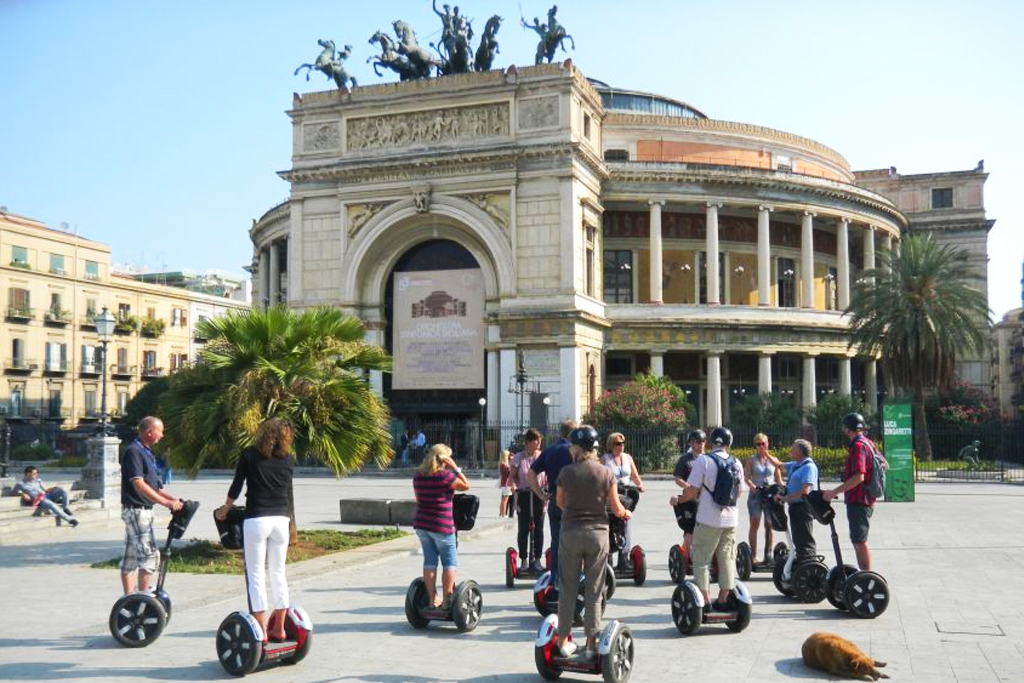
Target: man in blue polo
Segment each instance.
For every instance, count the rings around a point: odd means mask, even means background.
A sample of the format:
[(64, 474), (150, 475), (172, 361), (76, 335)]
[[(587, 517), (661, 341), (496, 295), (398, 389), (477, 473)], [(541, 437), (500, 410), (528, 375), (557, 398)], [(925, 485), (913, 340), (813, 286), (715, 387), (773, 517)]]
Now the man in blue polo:
[(121, 489), (122, 519), (126, 525), (125, 550), (121, 568), (121, 579), (125, 594), (138, 590), (147, 591), (151, 590), (152, 577), (158, 568), (159, 558), (153, 531), (154, 514), (152, 505), (159, 504), (174, 512), (182, 507), (182, 502), (163, 489), (156, 460), (150, 448), (162, 439), (164, 431), (163, 423), (159, 418), (148, 416), (142, 419), (138, 426), (138, 436), (126, 449), (121, 461)]
[(792, 445), (790, 453), (791, 460), (785, 496), (776, 495), (776, 502), (785, 501), (789, 506), (789, 514), (790, 528), (797, 560), (813, 558), (817, 553), (813, 532), (813, 519), (809, 506), (804, 499), (811, 491), (818, 489), (819, 481), (818, 467), (812, 458), (812, 446), (809, 441), (797, 438)]
[[(554, 502), (559, 474), (564, 467), (572, 463), (572, 459), (568, 437), (577, 426), (576, 420), (565, 420), (560, 425), (560, 437), (558, 441), (544, 449), (531, 466), (527, 477), (529, 485), (536, 495), (546, 501), (553, 501), (548, 506), (548, 513), (551, 543), (550, 548), (550, 568), (552, 577), (557, 577), (558, 548), (560, 536), (561, 510)], [(542, 491), (539, 485), (538, 476), (542, 472), (546, 474), (548, 491)], [(557, 581), (553, 580), (552, 584), (557, 592)]]

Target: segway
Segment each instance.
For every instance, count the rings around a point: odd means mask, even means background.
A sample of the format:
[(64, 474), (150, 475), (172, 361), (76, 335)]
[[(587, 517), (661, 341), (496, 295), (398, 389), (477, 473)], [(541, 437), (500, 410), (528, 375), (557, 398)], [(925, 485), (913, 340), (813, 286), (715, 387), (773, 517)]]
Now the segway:
[(880, 575), (872, 571), (861, 571), (856, 567), (844, 564), (834, 522), (835, 512), (830, 503), (825, 501), (821, 491), (812, 491), (805, 499), (813, 517), (817, 522), (830, 527), (832, 542), (837, 564), (827, 574), (826, 598), (836, 609), (845, 610), (860, 618), (874, 619), (886, 611), (889, 603), (889, 590), (886, 580)]
[(311, 647), (313, 624), (307, 613), (300, 606), (293, 606), (287, 609), (284, 625), (287, 638), (282, 642), (269, 642), (259, 623), (250, 613), (236, 611), (225, 618), (218, 628), (216, 636), (216, 648), (218, 659), (225, 670), (232, 675), (244, 676), (270, 663), (296, 664), (306, 657)]
[(598, 642), (597, 657), (588, 660), (579, 649), (573, 657), (563, 657), (557, 644), (558, 615), (552, 614), (547, 616), (539, 628), (535, 645), (535, 661), (538, 672), (545, 680), (556, 680), (565, 672), (595, 675), (601, 675), (606, 683), (625, 683), (631, 674), (635, 652), (633, 636), (629, 627), (619, 620), (613, 620), (604, 627)]
[[(827, 597), (828, 568), (822, 555), (808, 558), (797, 558), (793, 541), (788, 526), (788, 514), (773, 502), (772, 515), (785, 526), (783, 533), (786, 537), (786, 547), (785, 554), (779, 553), (772, 570), (773, 583), (781, 594), (791, 597), (795, 597), (802, 602), (813, 604), (819, 603)], [(769, 494), (773, 500), (776, 495), (785, 495), (786, 491), (785, 486), (774, 484), (769, 487)]]
[[(678, 585), (684, 581), (687, 575), (693, 575), (692, 557), (687, 551), (683, 543), (670, 546), (668, 558), (668, 567), (671, 580)], [(737, 577), (741, 580), (749, 579), (749, 572), (744, 571), (749, 558), (749, 546), (741, 544), (737, 548)], [(685, 531), (684, 521), (687, 515), (692, 515), (696, 512), (687, 507), (689, 503), (682, 503), (674, 505), (674, 511), (678, 526)], [(710, 571), (710, 581), (717, 582), (718, 568), (717, 556), (713, 556)], [(740, 546), (746, 546), (747, 558), (741, 557)]]
[(169, 621), (172, 613), (171, 599), (164, 588), (169, 562), (172, 552), (172, 542), (182, 538), (199, 505), (198, 501), (182, 501), (182, 508), (172, 513), (168, 528), (167, 542), (159, 552), (159, 574), (154, 593), (138, 591), (123, 596), (116, 601), (111, 611), (108, 622), (111, 634), (119, 643), (127, 647), (144, 647), (149, 645), (159, 637)]
[[(776, 543), (772, 552), (771, 561), (761, 564), (755, 564), (751, 547), (746, 541), (742, 541), (737, 544), (737, 577), (743, 581), (747, 581), (753, 573), (773, 573), (775, 564), (783, 560), (788, 552), (787, 543), (780, 541)], [(777, 484), (757, 488), (751, 495), (758, 495), (764, 503), (766, 523), (771, 525), (771, 529), (778, 533), (785, 533), (787, 529), (787, 520), (784, 506), (774, 502), (773, 491), (779, 491), (775, 487), (780, 487), (783, 494), (786, 489)]]
[[(482, 593), (478, 584), (472, 580), (463, 581), (455, 587), (449, 607), (431, 605), (425, 581), (421, 576), (412, 581), (407, 591), (405, 602), (405, 614), (410, 625), (416, 629), (423, 629), (432, 621), (452, 621), (460, 632), (466, 632), (474, 630), (481, 619), (483, 604)], [(455, 494), (453, 501), (453, 518), (456, 530), (456, 542), (458, 531), (470, 531), (474, 527), (479, 505), (479, 498), (471, 494)]]
[[(634, 586), (642, 586), (647, 579), (647, 557), (640, 545), (635, 545), (626, 552), (626, 521), (608, 512), (608, 567), (617, 579), (631, 579)], [(640, 501), (640, 489), (626, 484), (618, 483), (619, 503), (632, 513)]]
[[(545, 571), (538, 579), (534, 585), (533, 592), (533, 600), (535, 608), (542, 617), (557, 614), (558, 610), (558, 599), (551, 571)], [(582, 625), (585, 601), (585, 577), (581, 577), (578, 585), (574, 613), (574, 625)], [(609, 565), (605, 574), (605, 583), (601, 597), (602, 612), (616, 590), (616, 580), (614, 572)]]
[(724, 611), (711, 610), (711, 605), (706, 605), (702, 592), (692, 581), (686, 581), (676, 587), (672, 597), (671, 608), (673, 621), (680, 633), (684, 635), (693, 635), (699, 630), (702, 624), (717, 624), (724, 623), (730, 631), (739, 632), (745, 629), (750, 623), (752, 612), (752, 598), (742, 582), (736, 581), (734, 588), (731, 592)]
[[(544, 569), (537, 569), (530, 565), (525, 568), (520, 567), (518, 552), (515, 547), (510, 546), (506, 549), (505, 558), (505, 586), (513, 589), (516, 580), (527, 580), (535, 582), (546, 570), (550, 569), (550, 547), (544, 551)], [(534, 521), (530, 522), (527, 548), (533, 548), (535, 528)]]

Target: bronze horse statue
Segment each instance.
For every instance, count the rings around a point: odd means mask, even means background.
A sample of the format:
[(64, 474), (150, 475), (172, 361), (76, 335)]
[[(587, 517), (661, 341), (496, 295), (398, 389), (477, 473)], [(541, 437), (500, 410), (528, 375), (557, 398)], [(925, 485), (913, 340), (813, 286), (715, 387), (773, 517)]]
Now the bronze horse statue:
[(349, 82), (353, 88), (358, 85), (355, 77), (349, 75), (343, 63), (351, 54), (352, 46), (346, 45), (343, 50), (337, 53), (337, 59), (335, 44), (330, 40), (322, 39), (317, 42), (323, 49), (313, 64), (305, 63), (297, 68), (293, 75), (298, 75), (302, 68), (307, 68), (306, 80), (309, 81), (311, 71), (316, 70), (322, 72), (329, 78), (334, 80), (339, 90), (344, 90)]
[(398, 74), (400, 81), (412, 80), (421, 77), (420, 72), (408, 59), (400, 54), (396, 43), (388, 34), (378, 30), (369, 40), (370, 44), (379, 44), (382, 54), (367, 59), (367, 63), (372, 62), (374, 71), (378, 77), (382, 75), (377, 67), (384, 67), (393, 71)]
[(496, 39), (496, 35), (500, 27), (503, 20), (501, 16), (497, 15), (493, 15), (487, 22), (477, 50), (475, 55), (474, 66), (475, 71), (487, 71), (491, 69), (495, 56), (499, 51), (498, 43)]
[(555, 17), (558, 7), (554, 4), (547, 13), (548, 24), (543, 24), (535, 17), (532, 25), (527, 23), (521, 16), (521, 23), (524, 29), (528, 28), (534, 30), (540, 37), (535, 57), (535, 64), (540, 66), (546, 58), (548, 64), (552, 61), (556, 50), (559, 46), (566, 52), (563, 42), (566, 38), (570, 41), (572, 49), (575, 50), (575, 44), (573, 39)]

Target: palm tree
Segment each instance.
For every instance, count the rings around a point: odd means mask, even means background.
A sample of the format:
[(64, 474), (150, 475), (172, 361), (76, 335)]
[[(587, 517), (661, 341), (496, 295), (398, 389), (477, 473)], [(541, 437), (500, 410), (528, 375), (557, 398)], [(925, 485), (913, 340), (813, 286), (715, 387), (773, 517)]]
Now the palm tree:
[(911, 396), (914, 422), (915, 451), (921, 460), (932, 460), (932, 453), (925, 413), (925, 396), (928, 392), (948, 386), (955, 377), (955, 362), (958, 354), (981, 351), (985, 344), (984, 324), (989, 314), (986, 296), (971, 283), (978, 278), (969, 271), (967, 250), (937, 243), (930, 235), (911, 235), (903, 239), (900, 253), (882, 252), (884, 267), (865, 271), (856, 286), (847, 311), (852, 331), (850, 344), (880, 358), (886, 376), (895, 388)]
[(166, 424), (166, 447), (172, 463), (195, 474), (206, 463), (233, 463), (242, 449), (252, 444), (258, 425), (270, 416), (288, 419), (294, 427), (296, 454), (318, 460), (340, 475), (361, 466), (368, 459), (385, 466), (392, 456), (388, 409), (371, 390), (364, 376), (367, 370), (390, 371), (391, 359), (381, 348), (363, 343), (364, 327), (359, 320), (327, 307), (295, 312), (277, 306), (266, 311), (246, 310), (199, 322), (197, 332), (209, 340), (193, 366), (172, 376), (170, 388), (161, 400), (159, 414)]

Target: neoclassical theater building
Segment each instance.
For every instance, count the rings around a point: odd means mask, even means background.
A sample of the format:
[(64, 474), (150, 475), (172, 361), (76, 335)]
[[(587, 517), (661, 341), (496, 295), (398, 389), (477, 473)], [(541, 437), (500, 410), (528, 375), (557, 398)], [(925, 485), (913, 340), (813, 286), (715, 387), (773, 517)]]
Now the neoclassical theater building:
[(727, 422), (731, 406), (747, 394), (776, 391), (806, 408), (827, 392), (856, 393), (875, 405), (880, 384), (875, 360), (849, 347), (848, 324), (842, 314), (857, 278), (884, 250), (897, 248), (908, 219), (886, 197), (857, 185), (847, 162), (838, 151), (798, 135), (755, 125), (716, 120), (685, 103), (661, 96), (616, 89), (589, 79), (570, 63), (536, 66), (293, 96), (293, 165), (280, 175), (290, 183), (290, 197), (254, 222), (251, 230), (258, 301), (298, 307), (336, 306), (366, 321), (367, 339), (395, 353), (395, 372), (371, 380), (400, 417), (480, 416), (483, 398), (488, 421), (515, 421), (522, 409), (529, 424), (581, 416), (601, 394), (643, 371), (667, 376), (690, 394), (700, 425)]

